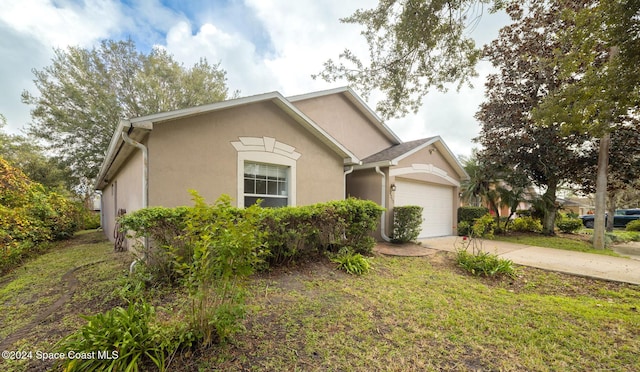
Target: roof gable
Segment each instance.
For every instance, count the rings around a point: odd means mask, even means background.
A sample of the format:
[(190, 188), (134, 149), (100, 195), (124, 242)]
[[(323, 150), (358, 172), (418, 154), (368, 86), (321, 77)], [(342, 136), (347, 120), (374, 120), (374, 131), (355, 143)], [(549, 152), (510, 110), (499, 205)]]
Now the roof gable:
[(337, 94), (340, 94), (347, 98), (359, 111), (362, 115), (368, 119), (370, 123), (390, 141), (397, 144), (402, 143), (402, 141), (378, 116), (351, 88), (345, 86), (328, 90), (320, 91), (299, 95), (287, 97), (290, 102), (295, 103), (301, 101)]
[(184, 109), (144, 116), (121, 121), (115, 131), (105, 158), (99, 172), (96, 182), (96, 189), (102, 189), (106, 184), (107, 174), (113, 174), (124, 162), (133, 149), (129, 146), (124, 146), (122, 135), (125, 131), (130, 137), (140, 141), (153, 130), (154, 123), (166, 122), (209, 113), (230, 108), (238, 107), (269, 101), (273, 103), (304, 128), (344, 159), (345, 164), (360, 164), (358, 157), (331, 136), (321, 127), (293, 105), (277, 91), (263, 94), (240, 98)]
[(385, 165), (389, 166), (393, 165), (397, 165), (399, 161), (431, 145), (435, 146), (443, 157), (462, 179), (468, 179), (468, 175), (458, 160), (441, 138), (440, 136), (435, 136), (402, 143), (397, 145), (392, 146), (361, 160), (363, 164), (358, 167), (363, 168)]

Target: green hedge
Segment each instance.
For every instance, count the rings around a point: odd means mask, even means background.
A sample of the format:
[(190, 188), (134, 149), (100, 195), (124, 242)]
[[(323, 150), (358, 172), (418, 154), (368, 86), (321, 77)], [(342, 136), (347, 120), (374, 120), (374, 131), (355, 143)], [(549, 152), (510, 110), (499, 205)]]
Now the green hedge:
[[(354, 253), (370, 253), (376, 241), (370, 235), (377, 228), (383, 209), (372, 201), (350, 198), (348, 199), (298, 207), (266, 208), (261, 209), (259, 228), (264, 233), (262, 238), (264, 246), (269, 252), (265, 259), (268, 266), (275, 266), (327, 251), (336, 252), (343, 247), (350, 247)], [(136, 211), (123, 216), (119, 220), (122, 230), (131, 233), (134, 238), (149, 238), (153, 243), (154, 249), (150, 249), (145, 252), (147, 260), (153, 262), (154, 266), (151, 271), (163, 280), (173, 282), (181, 276), (179, 268), (191, 259), (192, 249), (183, 237), (188, 221), (190, 207), (171, 208), (153, 207)], [(232, 214), (237, 218), (242, 218), (245, 209), (233, 208)], [(216, 218), (212, 213), (208, 218)]]
[(394, 207), (393, 214), (393, 233), (392, 242), (397, 243), (406, 243), (417, 239), (421, 230), (421, 225), (423, 220), (422, 216), (423, 208), (419, 206), (401, 206), (397, 207)]
[(556, 225), (561, 232), (566, 233), (573, 233), (579, 230), (583, 227), (583, 223), (581, 219), (575, 218), (564, 217), (556, 221)]
[(472, 225), (475, 220), (484, 216), (489, 212), (488, 208), (484, 207), (458, 207), (458, 223), (463, 221), (467, 222)]
[(468, 236), (473, 234), (473, 227), (476, 220), (480, 218), (489, 213), (488, 208), (484, 207), (458, 207), (458, 223), (457, 232), (459, 236)]

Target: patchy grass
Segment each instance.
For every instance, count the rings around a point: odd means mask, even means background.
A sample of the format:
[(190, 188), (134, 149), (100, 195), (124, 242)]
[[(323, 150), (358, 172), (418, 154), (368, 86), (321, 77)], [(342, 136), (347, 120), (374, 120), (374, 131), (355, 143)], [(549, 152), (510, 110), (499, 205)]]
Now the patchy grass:
[(358, 371), (381, 370), (411, 371), (416, 370), (610, 370), (631, 371), (640, 368), (636, 353), (640, 344), (639, 287), (598, 281), (526, 268), (516, 280), (479, 279), (468, 275), (454, 265), (454, 253), (440, 253), (431, 258), (401, 258), (375, 257), (375, 271), (362, 277), (349, 276), (320, 263), (301, 271), (273, 273), (253, 281), (250, 311), (245, 323), (247, 330), (231, 343), (205, 353), (196, 360), (183, 362), (185, 369), (248, 370), (353, 370)]
[(605, 255), (620, 257), (619, 254), (609, 249), (600, 250), (594, 249), (588, 241), (588, 237), (582, 235), (572, 234), (564, 234), (556, 236), (546, 236), (534, 233), (511, 233), (504, 235), (495, 235), (494, 240), (534, 246), (560, 249)]
[[(0, 325), (0, 339), (4, 342), (9, 338), (15, 341), (11, 347), (5, 346), (4, 350), (14, 350), (51, 352), (52, 345), (65, 335), (78, 328), (84, 321), (79, 315), (102, 312), (120, 303), (112, 293), (117, 284), (126, 271), (131, 258), (130, 254), (114, 253), (112, 244), (108, 243), (101, 232), (81, 232), (70, 240), (57, 243), (45, 254), (33, 259), (4, 277), (0, 278)], [(0, 360), (0, 370), (30, 370), (30, 360), (17, 361)], [(65, 296), (70, 296), (66, 301), (58, 301)]]
[[(335, 269), (335, 264), (327, 259), (256, 276), (249, 281), (248, 311), (244, 324), (246, 330), (227, 343), (206, 349), (186, 350), (175, 356), (168, 369), (180, 371), (205, 370), (359, 371), (382, 370), (400, 371), (485, 370), (565, 370), (569, 371), (598, 370), (632, 371), (640, 370), (637, 352), (640, 348), (640, 287), (590, 279), (521, 267), (517, 279), (474, 278), (455, 265), (455, 253), (441, 252), (429, 257), (399, 258), (377, 256), (372, 259), (374, 269), (365, 276), (354, 276)], [(19, 323), (11, 328), (16, 329), (29, 322), (28, 317), (47, 305), (31, 308), (27, 301), (53, 296), (63, 274), (72, 268), (99, 260), (104, 260), (75, 272), (80, 285), (71, 301), (14, 345), (13, 349), (50, 351), (50, 345), (82, 324), (79, 314), (94, 314), (120, 304), (112, 293), (121, 284), (128, 261), (123, 254), (114, 254), (110, 244), (77, 242), (56, 249), (15, 272), (11, 278), (0, 280), (2, 324)], [(154, 304), (161, 307), (160, 318), (179, 317), (187, 297), (184, 292), (173, 290), (156, 290), (152, 295)], [(1, 370), (38, 370), (48, 366), (34, 361), (29, 364), (0, 361)], [(21, 307), (10, 316), (6, 314), (13, 305)]]

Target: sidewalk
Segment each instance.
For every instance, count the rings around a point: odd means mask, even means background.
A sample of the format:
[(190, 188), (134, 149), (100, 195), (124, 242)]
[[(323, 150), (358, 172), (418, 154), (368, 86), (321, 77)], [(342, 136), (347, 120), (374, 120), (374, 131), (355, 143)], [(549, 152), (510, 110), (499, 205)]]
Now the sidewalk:
[[(595, 254), (539, 247), (489, 240), (482, 240), (482, 251), (493, 253), (510, 260), (517, 264), (570, 274), (588, 277), (640, 285), (640, 261), (635, 259), (614, 257)], [(451, 236), (423, 239), (421, 241), (423, 247), (447, 251), (455, 251), (454, 243), (461, 237)]]

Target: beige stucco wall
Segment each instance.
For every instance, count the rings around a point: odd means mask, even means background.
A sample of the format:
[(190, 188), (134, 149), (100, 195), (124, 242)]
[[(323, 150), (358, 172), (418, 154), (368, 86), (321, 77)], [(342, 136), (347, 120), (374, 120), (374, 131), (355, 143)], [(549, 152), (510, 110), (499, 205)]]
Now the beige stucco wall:
[[(374, 168), (357, 170), (347, 176), (347, 196), (354, 197), (361, 199), (371, 200), (382, 206), (381, 198), (382, 190), (382, 176), (376, 172)], [(388, 208), (390, 200), (390, 186), (388, 172), (388, 167), (379, 169), (384, 173), (387, 179), (385, 187), (385, 193), (386, 197), (385, 202), (386, 209), (384, 217), (387, 221), (385, 225), (386, 229), (386, 234), (388, 237), (391, 226), (389, 223), (390, 218), (388, 217), (390, 209)], [(382, 240), (380, 225), (379, 225), (373, 235), (377, 240)]]
[(129, 213), (142, 208), (143, 203), (142, 198), (142, 155), (140, 151), (136, 149), (129, 157), (126, 162), (110, 181), (108, 185), (102, 192), (102, 214), (104, 234), (112, 241), (114, 240), (115, 217), (118, 209), (124, 208)]
[(294, 105), (325, 130), (333, 137), (361, 159), (390, 147), (393, 143), (382, 134), (343, 94), (333, 94), (294, 102)]
[(301, 155), (296, 164), (297, 174), (297, 206), (344, 198), (343, 173), (343, 159), (327, 146), (323, 144), (307, 130), (271, 102), (260, 102), (163, 123), (156, 123), (149, 139), (149, 172), (150, 182), (149, 205), (175, 206), (192, 204), (188, 189), (195, 189), (210, 203), (214, 201), (223, 193), (230, 195), (236, 201), (238, 197), (237, 193), (237, 151), (231, 143), (242, 137), (269, 137), (296, 148)]
[[(430, 164), (446, 172), (448, 176), (460, 183), (460, 178), (453, 168), (433, 145), (430, 145), (423, 149), (399, 161), (397, 166), (393, 168), (399, 168), (410, 167), (414, 164)], [(452, 185), (450, 182), (438, 176), (425, 173), (416, 173), (404, 175), (402, 177), (439, 184)]]

